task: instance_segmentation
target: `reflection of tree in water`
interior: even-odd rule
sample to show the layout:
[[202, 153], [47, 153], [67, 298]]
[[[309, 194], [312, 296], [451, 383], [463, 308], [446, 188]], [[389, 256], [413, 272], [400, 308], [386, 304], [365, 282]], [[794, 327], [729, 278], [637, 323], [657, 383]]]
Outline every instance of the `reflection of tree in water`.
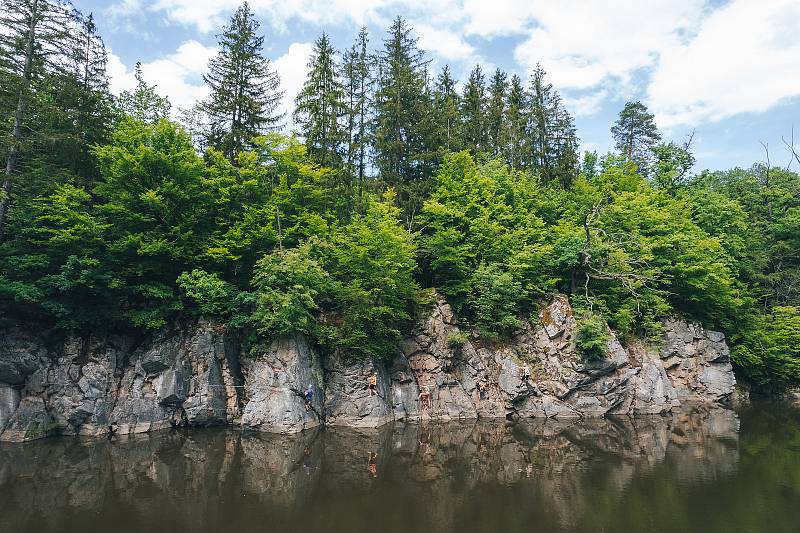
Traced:
[[[721, 495], [745, 507], [745, 500], [715, 483], [726, 479], [733, 486], [745, 467], [752, 483], [775, 486], [769, 497], [797, 498], [800, 493], [800, 470], [797, 459], [800, 448], [800, 420], [795, 416], [788, 425], [775, 419], [759, 426], [757, 417], [745, 418], [754, 430], [742, 439], [743, 461], [739, 464], [738, 419], [730, 410], [697, 410], [656, 417], [564, 421], [535, 420], [511, 424], [502, 421], [389, 425], [373, 430], [329, 428], [289, 436], [216, 430], [187, 432], [173, 431], [110, 441], [63, 438], [0, 448], [0, 497], [6, 511], [0, 515], [0, 531], [18, 531], [34, 516], [42, 530], [54, 524], [64, 531], [87, 524], [120, 523], [158, 528], [173, 523], [178, 530], [251, 529], [259, 523], [276, 529], [357, 530], [519, 530], [565, 528], [581, 531], [639, 531], [651, 529], [654, 520], [666, 530], [692, 525], [685, 520], [702, 520], [703, 500], [728, 508]], [[772, 481], [788, 474], [790, 481], [781, 486]]]

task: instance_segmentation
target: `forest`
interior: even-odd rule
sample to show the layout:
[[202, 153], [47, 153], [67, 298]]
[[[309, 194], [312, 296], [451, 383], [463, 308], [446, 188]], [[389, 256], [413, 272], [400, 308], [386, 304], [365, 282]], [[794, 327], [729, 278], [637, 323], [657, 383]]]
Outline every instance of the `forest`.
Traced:
[[291, 117], [280, 114], [281, 82], [265, 52], [265, 35], [245, 2], [219, 32], [218, 53], [203, 76], [210, 95], [191, 109], [177, 109], [137, 72], [137, 88], [112, 96], [106, 71], [107, 52], [93, 20], [63, 0], [2, 0], [0, 15], [0, 161], [5, 169], [0, 197], [0, 322], [20, 321], [68, 331], [156, 330], [183, 316], [204, 315], [257, 335], [305, 334], [324, 350], [341, 350], [355, 357], [390, 357], [401, 336], [438, 291], [454, 307], [460, 319], [494, 342], [503, 342], [548, 293], [568, 293], [581, 323], [578, 343], [586, 358], [603, 357], [605, 320], [622, 336], [658, 340], [663, 316], [678, 313], [726, 333], [738, 375], [765, 394], [800, 385], [800, 183], [798, 151], [786, 144], [792, 162], [779, 167], [766, 161], [725, 171], [696, 171], [691, 142], [665, 142], [645, 104], [627, 102], [610, 128], [617, 149], [612, 153], [581, 152], [573, 118], [541, 67], [525, 78], [476, 66], [460, 84], [446, 66], [436, 73], [407, 21], [398, 17], [379, 39], [362, 29], [347, 50], [335, 50], [325, 33], [316, 40], [306, 81]]

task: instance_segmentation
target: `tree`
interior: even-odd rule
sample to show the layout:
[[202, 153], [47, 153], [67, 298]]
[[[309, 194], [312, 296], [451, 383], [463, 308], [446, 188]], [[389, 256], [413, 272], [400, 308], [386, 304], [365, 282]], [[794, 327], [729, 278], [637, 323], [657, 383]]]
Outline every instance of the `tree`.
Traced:
[[521, 78], [513, 74], [509, 87], [505, 110], [505, 116], [506, 142], [503, 148], [504, 159], [511, 168], [519, 170], [522, 166], [522, 162], [525, 139], [527, 117], [526, 115], [527, 103], [524, 89]]
[[19, 170], [20, 158], [23, 152], [23, 127], [32, 97], [32, 83], [48, 73], [66, 73], [69, 59], [74, 57], [76, 46], [73, 38], [79, 18], [69, 3], [58, 0], [3, 0], [0, 6], [0, 69], [10, 83], [8, 89], [14, 92], [12, 116], [9, 121], [11, 127], [6, 158], [6, 165], [0, 198], [0, 241], [3, 240], [6, 220], [10, 203], [14, 176]]
[[497, 68], [490, 83], [488, 104], [486, 115], [486, 125], [489, 151], [491, 155], [496, 157], [503, 154], [506, 142], [507, 127], [505, 129], [506, 107], [506, 94], [508, 87], [507, 75]]
[[141, 63], [137, 62], [134, 70], [137, 86], [134, 91], [123, 91], [118, 98], [118, 104], [120, 108], [125, 114], [145, 123], [152, 124], [162, 119], [168, 118], [171, 110], [171, 105], [167, 97], [160, 96], [156, 91], [156, 85], [148, 85], [144, 80], [141, 67]]
[[237, 10], [219, 37], [220, 52], [209, 64], [209, 73], [204, 76], [204, 81], [209, 87], [211, 94], [201, 107], [209, 122], [208, 145], [219, 148], [231, 161], [235, 161], [238, 155], [249, 146], [253, 138], [278, 128], [284, 116], [276, 111], [284, 92], [279, 90], [280, 81], [278, 74], [270, 69], [269, 60], [262, 55], [264, 37], [258, 35], [259, 24], [246, 1]]
[[367, 51], [368, 41], [368, 35], [366, 27], [362, 27], [355, 43], [345, 54], [343, 60], [343, 72], [344, 84], [347, 95], [347, 164], [348, 171], [358, 179], [360, 199], [363, 193], [365, 175], [368, 162], [369, 134], [369, 117], [371, 102], [371, 83], [373, 60]]
[[485, 90], [484, 77], [480, 65], [476, 65], [470, 73], [468, 80], [464, 87], [461, 105], [461, 109], [464, 145], [474, 154], [488, 149], [488, 140], [486, 118], [486, 112], [487, 104]]
[[646, 106], [639, 101], [626, 103], [617, 120], [610, 130], [615, 141], [617, 150], [628, 160], [636, 163], [640, 172], [646, 172], [652, 159], [654, 146], [661, 138], [654, 121], [654, 115], [650, 114]]
[[452, 77], [449, 67], [445, 64], [437, 78], [434, 94], [434, 116], [437, 121], [438, 137], [438, 143], [446, 151], [459, 151], [463, 146], [461, 130], [460, 99], [455, 87], [455, 81]]
[[417, 47], [417, 39], [412, 36], [412, 30], [402, 18], [398, 17], [389, 29], [389, 38], [384, 41], [384, 47], [379, 56], [377, 87], [375, 98], [374, 140], [375, 162], [385, 184], [396, 188], [409, 226], [418, 211], [433, 171], [434, 162], [425, 129], [430, 109], [426, 75], [427, 61], [422, 50]]
[[323, 34], [316, 42], [308, 64], [309, 70], [308, 78], [296, 99], [295, 120], [300, 127], [305, 140], [309, 155], [322, 165], [337, 168], [341, 167], [343, 155], [347, 141], [347, 131], [341, 126], [341, 119], [346, 115], [345, 92], [340, 80], [339, 66], [335, 62], [335, 53], [327, 35]]

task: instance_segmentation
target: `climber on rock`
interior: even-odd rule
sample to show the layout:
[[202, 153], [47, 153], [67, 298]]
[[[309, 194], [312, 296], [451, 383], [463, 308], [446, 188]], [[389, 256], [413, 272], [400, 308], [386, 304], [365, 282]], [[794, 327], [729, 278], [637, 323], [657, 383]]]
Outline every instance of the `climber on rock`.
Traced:
[[477, 398], [477, 402], [480, 403], [480, 401], [486, 398], [488, 394], [487, 387], [487, 381], [485, 377], [476, 383]]
[[424, 409], [432, 407], [432, 395], [427, 385], [422, 387], [418, 397], [420, 404], [420, 408], [424, 410]]
[[530, 370], [527, 362], [524, 362], [522, 367], [521, 370], [521, 377], [523, 382], [528, 383], [530, 378]]
[[377, 395], [377, 375], [374, 371], [368, 378], [368, 384], [369, 396]]
[[311, 383], [307, 388], [304, 393], [305, 403], [305, 408], [307, 412], [312, 408], [313, 402], [313, 389]]

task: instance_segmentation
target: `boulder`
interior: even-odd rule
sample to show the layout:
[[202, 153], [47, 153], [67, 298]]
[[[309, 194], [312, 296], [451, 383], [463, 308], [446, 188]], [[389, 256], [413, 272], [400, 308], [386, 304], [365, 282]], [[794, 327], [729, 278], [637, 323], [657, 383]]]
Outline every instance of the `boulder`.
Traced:
[[[394, 420], [392, 388], [389, 373], [384, 365], [373, 361], [351, 361], [341, 354], [335, 354], [325, 360], [325, 422], [332, 426], [377, 427]], [[377, 377], [377, 386], [375, 392], [371, 393], [368, 386], [368, 379], [374, 373]]]
[[29, 397], [23, 397], [14, 413], [8, 421], [4, 430], [0, 436], [0, 441], [21, 442], [43, 438], [57, 433], [59, 428], [55, 420], [48, 412], [42, 397]]

